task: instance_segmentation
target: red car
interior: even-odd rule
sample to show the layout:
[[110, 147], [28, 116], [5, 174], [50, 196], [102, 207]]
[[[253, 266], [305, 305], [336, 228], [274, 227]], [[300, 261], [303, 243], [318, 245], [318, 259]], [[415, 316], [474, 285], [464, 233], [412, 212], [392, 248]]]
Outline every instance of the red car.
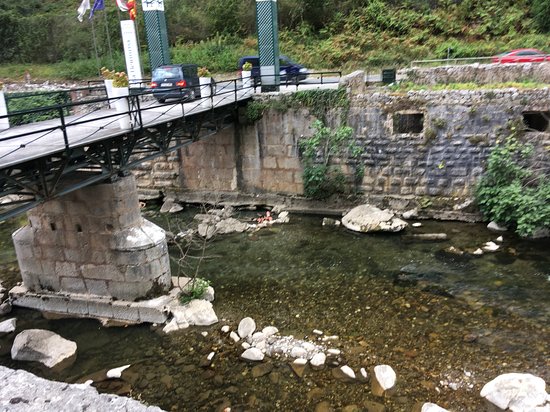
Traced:
[[539, 62], [550, 61], [550, 56], [544, 52], [540, 50], [534, 49], [529, 49], [518, 49], [506, 52], [493, 57], [492, 60], [493, 63], [518, 63]]

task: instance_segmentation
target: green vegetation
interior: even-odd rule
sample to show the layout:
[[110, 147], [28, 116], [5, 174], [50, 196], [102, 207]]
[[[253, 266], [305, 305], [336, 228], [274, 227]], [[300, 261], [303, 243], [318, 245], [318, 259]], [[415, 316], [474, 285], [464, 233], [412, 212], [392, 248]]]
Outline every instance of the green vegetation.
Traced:
[[210, 281], [200, 278], [193, 278], [188, 284], [183, 287], [179, 295], [179, 299], [182, 304], [189, 302], [194, 299], [200, 299], [204, 294], [210, 285]]
[[537, 165], [533, 163], [533, 147], [521, 142], [517, 133], [513, 127], [512, 133], [497, 145], [490, 154], [485, 174], [480, 180], [476, 189], [476, 200], [481, 210], [488, 219], [493, 220], [499, 223], [515, 227], [516, 232], [524, 237], [530, 235], [538, 228], [550, 228], [550, 182], [547, 176], [537, 173]]
[[[398, 92], [402, 92], [414, 90], [431, 90], [435, 91], [446, 90], [487, 90], [511, 88], [526, 89], [534, 89], [548, 87], [548, 84], [527, 79], [523, 81], [499, 83], [484, 84], [470, 83], [453, 83], [429, 85], [417, 84], [413, 82], [401, 82], [390, 85], [389, 88], [393, 91]], [[476, 108], [472, 106], [471, 113], [475, 114]]]
[[[70, 103], [70, 95], [66, 92], [55, 92], [50, 94], [35, 95], [24, 93], [11, 94], [7, 104], [9, 113], [26, 110], [31, 110], [37, 108], [44, 109], [33, 113], [28, 113], [20, 115], [15, 115], [9, 118], [12, 125], [19, 125], [46, 120], [60, 117], [59, 108], [48, 109], [48, 107], [61, 105]], [[70, 115], [68, 108], [63, 108], [63, 115]]]
[[[279, 0], [280, 42], [281, 51], [313, 69], [364, 69], [403, 65], [415, 59], [472, 57], [492, 55], [512, 48], [533, 47], [545, 49], [548, 45], [546, 33], [550, 31], [550, 0], [439, 0], [343, 0]], [[115, 7], [114, 2], [106, 2], [106, 10], [97, 12], [91, 21], [86, 18], [81, 24], [76, 18], [77, 4], [71, 0], [31, 0], [23, 2], [0, 0], [0, 60], [3, 65], [16, 65], [0, 71], [0, 77], [14, 78], [29, 70], [34, 78], [65, 78], [78, 79], [96, 76], [101, 65], [118, 71], [123, 70], [119, 20], [128, 17]], [[218, 73], [237, 71], [236, 62], [240, 55], [257, 53], [254, 0], [166, 0], [165, 4], [169, 41], [173, 61], [196, 63]], [[147, 67], [145, 31], [140, 9], [137, 19], [139, 42], [143, 50], [144, 67]], [[59, 65], [51, 71], [41, 69], [40, 64]]]

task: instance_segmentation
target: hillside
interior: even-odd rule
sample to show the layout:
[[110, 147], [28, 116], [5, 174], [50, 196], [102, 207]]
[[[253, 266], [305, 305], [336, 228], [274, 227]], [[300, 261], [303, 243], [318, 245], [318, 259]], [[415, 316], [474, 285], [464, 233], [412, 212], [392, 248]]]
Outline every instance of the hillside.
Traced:
[[[420, 58], [466, 57], [491, 55], [506, 49], [521, 47], [536, 47], [549, 51], [550, 44], [545, 32], [550, 30], [550, 0], [342, 0], [305, 0], [301, 1], [279, 0], [280, 44], [282, 52], [313, 68], [362, 68], [401, 64]], [[60, 64], [57, 74], [76, 78], [94, 75], [100, 65], [123, 67], [118, 20], [127, 17], [117, 9], [114, 1], [105, 1], [107, 10], [96, 13], [96, 18], [79, 23], [76, 18], [79, 0], [30, 0], [23, 2], [0, 0], [0, 60], [3, 66], [7, 64], [27, 65], [32, 64]], [[255, 52], [255, 0], [164, 0], [170, 42], [174, 61], [190, 61], [210, 67], [213, 71], [233, 71], [239, 55]], [[146, 44], [142, 17], [138, 16], [138, 30], [142, 47]]]

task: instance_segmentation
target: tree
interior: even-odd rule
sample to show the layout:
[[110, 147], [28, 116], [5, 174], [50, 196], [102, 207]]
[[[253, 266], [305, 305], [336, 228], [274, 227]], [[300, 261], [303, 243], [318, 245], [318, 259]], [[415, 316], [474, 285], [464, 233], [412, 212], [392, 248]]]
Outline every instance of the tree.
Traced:
[[532, 13], [536, 24], [539, 30], [546, 33], [550, 31], [550, 0], [534, 0], [532, 7]]

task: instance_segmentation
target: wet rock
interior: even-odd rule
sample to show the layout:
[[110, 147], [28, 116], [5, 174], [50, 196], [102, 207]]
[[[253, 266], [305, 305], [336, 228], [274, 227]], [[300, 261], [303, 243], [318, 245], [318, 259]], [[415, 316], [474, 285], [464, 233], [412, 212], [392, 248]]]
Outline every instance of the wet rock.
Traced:
[[319, 403], [318, 403], [315, 408], [315, 412], [334, 412], [334, 410], [331, 405], [328, 401], [323, 401]]
[[178, 203], [176, 203], [170, 207], [169, 211], [168, 212], [172, 214], [178, 213], [184, 209], [183, 206]]
[[453, 246], [451, 246], [444, 249], [444, 252], [452, 255], [456, 255], [460, 256], [464, 255], [464, 251], [463, 251], [460, 249]]
[[267, 338], [279, 332], [279, 331], [276, 327], [272, 326], [268, 326], [264, 328], [263, 327], [262, 332], [265, 336]]
[[357, 405], [348, 405], [342, 408], [342, 412], [360, 412], [363, 410]]
[[505, 226], [502, 226], [497, 223], [493, 221], [491, 221], [487, 226], [488, 229], [493, 231], [504, 232], [508, 230], [509, 229]]
[[276, 220], [274, 221], [277, 223], [288, 223], [290, 220], [288, 211], [283, 211], [279, 213]]
[[448, 237], [446, 233], [420, 233], [416, 234], [413, 234], [409, 236], [417, 240], [436, 241], [442, 241], [447, 240]]
[[353, 380], [355, 380], [356, 376], [355, 373], [349, 366], [345, 365], [340, 368], [340, 369], [344, 375]]
[[496, 242], [499, 242], [500, 243], [504, 241], [504, 240], [503, 236], [500, 236], [496, 238]]
[[359, 374], [358, 376], [358, 380], [365, 383], [368, 381], [368, 374], [365, 368], [360, 368]]
[[536, 228], [531, 235], [526, 238], [530, 239], [537, 239], [546, 238], [550, 237], [550, 229], [546, 228]]
[[494, 252], [500, 248], [500, 246], [491, 241], [487, 242], [486, 242], [482, 248], [483, 251], [488, 252]]
[[216, 226], [211, 224], [205, 223], [200, 223], [197, 229], [199, 236], [204, 237], [207, 239], [211, 239], [214, 235], [216, 232]]
[[230, 337], [235, 343], [239, 341], [240, 339], [239, 335], [233, 331], [232, 331], [229, 336], [230, 336]]
[[[342, 382], [346, 383], [350, 383], [355, 381], [355, 375], [353, 371], [349, 366], [344, 366], [340, 368], [333, 368], [331, 371], [333, 377]], [[353, 374], [353, 377], [350, 375]]]
[[15, 331], [16, 329], [16, 318], [13, 318], [0, 322], [0, 336], [4, 334], [7, 334]]
[[338, 227], [342, 224], [341, 223], [339, 220], [330, 218], [323, 218], [322, 222], [322, 226], [327, 226]]
[[59, 371], [73, 364], [76, 358], [76, 354], [77, 346], [75, 342], [65, 339], [51, 331], [39, 329], [29, 329], [23, 331], [16, 336], [11, 351], [11, 356], [13, 360], [30, 361], [36, 361], [42, 363], [47, 367]]
[[418, 210], [419, 209], [415, 208], [404, 212], [402, 215], [403, 219], [409, 220], [408, 219], [416, 218], [418, 215]]
[[386, 412], [386, 409], [384, 405], [377, 402], [371, 401], [365, 401], [363, 404], [366, 409], [367, 412]]
[[241, 338], [245, 338], [253, 334], [256, 329], [256, 325], [255, 321], [251, 318], [250, 317], [246, 317], [241, 320], [238, 326], [238, 334]]
[[254, 378], [258, 378], [266, 375], [272, 372], [274, 366], [270, 363], [263, 363], [258, 365], [257, 365], [252, 368], [252, 375]]
[[483, 255], [483, 250], [480, 248], [478, 248], [472, 252], [472, 254], [478, 256]]
[[220, 329], [222, 333], [228, 333], [230, 330], [230, 326], [228, 325], [224, 325], [224, 327], [223, 325], [221, 329]]
[[305, 372], [305, 371], [307, 364], [307, 360], [302, 358], [298, 358], [300, 359], [296, 359], [290, 364], [291, 368], [296, 375], [300, 378], [302, 378]]
[[[182, 306], [176, 306], [171, 308], [172, 313], [177, 323], [180, 328], [188, 327], [189, 325], [204, 326], [208, 326], [218, 322], [218, 319], [213, 309], [212, 303], [201, 299], [195, 299]], [[187, 326], [184, 326], [186, 322]]]
[[317, 368], [322, 368], [325, 364], [326, 360], [326, 356], [323, 352], [319, 352], [319, 353], [314, 354], [310, 361], [312, 367]]
[[323, 332], [320, 330], [315, 329], [311, 332], [314, 334], [319, 336], [323, 335]]
[[0, 316], [4, 316], [8, 314], [12, 311], [12, 306], [9, 300], [7, 300], [1, 304], [0, 305]]
[[343, 217], [342, 224], [347, 228], [354, 231], [365, 233], [382, 231], [393, 232], [397, 232], [403, 230], [408, 224], [404, 221], [398, 218], [391, 212], [387, 210], [382, 210], [367, 204], [355, 207]]
[[260, 350], [256, 348], [249, 348], [242, 353], [241, 356], [242, 359], [250, 361], [261, 361], [264, 359], [264, 355], [261, 350]]
[[422, 225], [422, 223], [418, 222], [416, 222], [411, 225], [411, 226], [415, 228], [421, 227]]
[[513, 373], [508, 373], [501, 375], [484, 385], [481, 391], [480, 395], [488, 401], [491, 406], [493, 405], [503, 410], [509, 410], [513, 412], [530, 411], [546, 411], [550, 410], [550, 397], [546, 391], [546, 385], [544, 380], [531, 374]]
[[217, 234], [241, 233], [247, 230], [249, 224], [241, 222], [237, 219], [233, 218], [228, 218], [223, 220], [222, 220], [216, 224], [215, 229]]
[[306, 396], [309, 401], [313, 400], [314, 401], [320, 399], [325, 396], [325, 392], [323, 389], [319, 388], [314, 388], [308, 392]]
[[130, 364], [111, 369], [106, 372], [106, 377], [112, 379], [117, 379], [121, 378], [123, 372], [131, 366]]
[[388, 365], [378, 365], [373, 368], [372, 373], [371, 385], [373, 394], [381, 397], [390, 394], [390, 391], [394, 388], [396, 381], [396, 375], [394, 370]]
[[306, 358], [307, 356], [307, 350], [301, 347], [293, 347], [290, 353], [290, 356], [294, 358]]
[[160, 209], [160, 213], [168, 213], [170, 209], [174, 206], [175, 202], [175, 199], [171, 197], [167, 197], [164, 201], [164, 202]]
[[433, 403], [419, 403], [413, 408], [413, 412], [449, 412], [448, 410], [444, 409]]

